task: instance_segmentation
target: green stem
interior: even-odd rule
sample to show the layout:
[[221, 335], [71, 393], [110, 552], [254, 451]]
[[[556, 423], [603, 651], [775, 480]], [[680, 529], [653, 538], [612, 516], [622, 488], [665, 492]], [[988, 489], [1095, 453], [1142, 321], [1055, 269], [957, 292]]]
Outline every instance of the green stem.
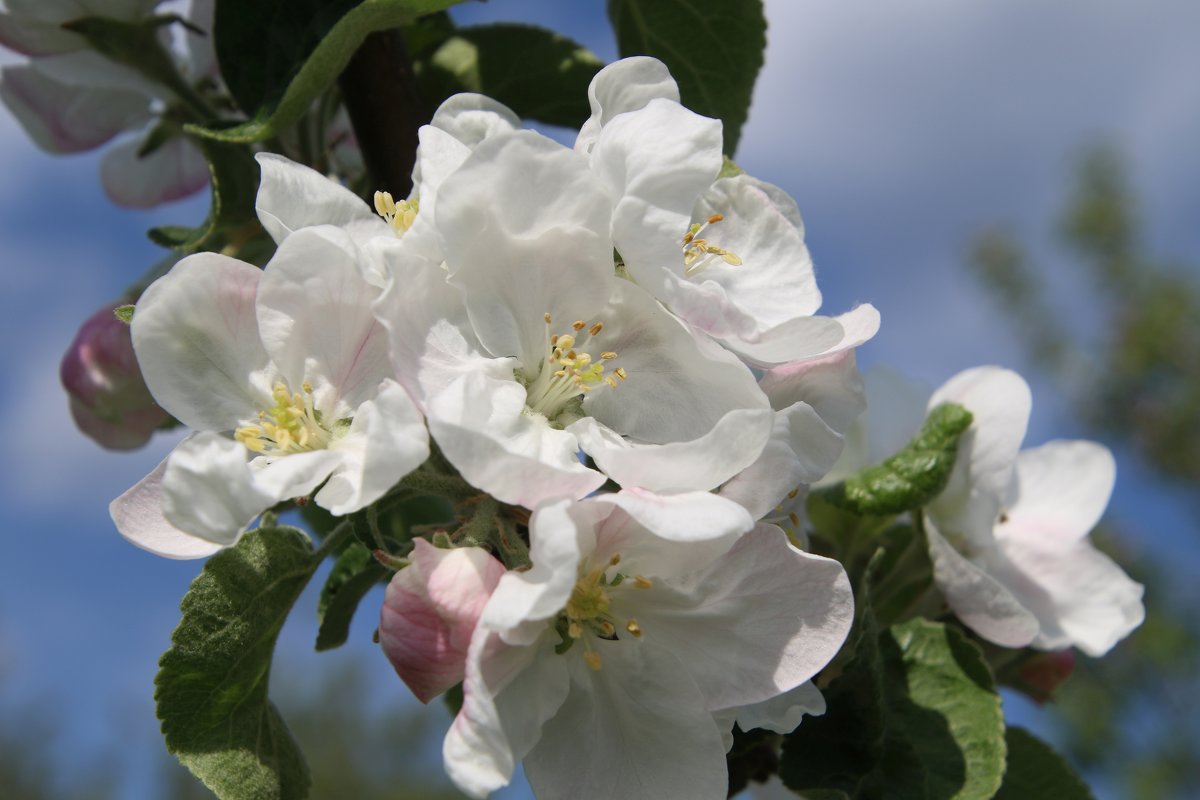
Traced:
[[314, 559], [319, 562], [332, 553], [336, 552], [347, 539], [352, 535], [353, 529], [352, 521], [347, 518], [333, 528], [313, 554]]

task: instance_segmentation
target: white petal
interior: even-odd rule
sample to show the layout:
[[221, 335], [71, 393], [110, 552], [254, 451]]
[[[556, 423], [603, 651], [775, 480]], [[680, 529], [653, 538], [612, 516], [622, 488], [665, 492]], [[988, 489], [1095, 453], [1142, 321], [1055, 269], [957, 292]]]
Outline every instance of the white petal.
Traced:
[[1092, 657], [1102, 656], [1144, 621], [1143, 586], [1130, 579], [1119, 566], [1087, 541], [1053, 540], [1044, 536], [1042, 530], [1014, 530], [999, 543], [1013, 569], [1000, 577], [1013, 588], [1015, 594], [1037, 617], [1042, 629], [1031, 644], [1038, 649], [1053, 650], [1073, 645]]
[[388, 353], [386, 332], [370, 311], [380, 291], [365, 280], [359, 265], [363, 255], [346, 232], [331, 226], [318, 226], [297, 231], [281, 244], [264, 271], [258, 291], [257, 316], [263, 346], [296, 392], [304, 380], [309, 380], [319, 396], [324, 385], [331, 388], [336, 398], [351, 409], [375, 394], [380, 381], [393, 375]]
[[811, 406], [832, 430], [844, 435], [867, 408], [867, 399], [864, 381], [857, 368], [855, 350], [851, 349], [820, 358], [781, 365], [765, 372], [759, 382], [760, 387], [767, 396], [773, 409], [782, 410], [798, 402], [804, 402]]
[[652, 100], [660, 98], [678, 103], [680, 99], [678, 87], [665, 65], [657, 59], [646, 56], [636, 56], [622, 59], [606, 66], [593, 77], [588, 90], [591, 117], [581, 127], [574, 148], [584, 153], [590, 151], [603, 126], [619, 114], [640, 110]]
[[795, 318], [763, 332], [755, 342], [742, 339], [724, 339], [725, 344], [750, 364], [768, 368], [791, 362], [826, 356], [859, 346], [872, 338], [878, 330], [880, 323], [879, 312], [871, 304], [864, 304], [836, 317], [815, 316]]
[[750, 371], [737, 358], [704, 336], [697, 336], [636, 285], [624, 280], [617, 281], [611, 300], [601, 316], [605, 326], [596, 340], [595, 348], [618, 353], [610, 365], [623, 368], [627, 376], [613, 391], [604, 386], [586, 396], [583, 404], [585, 412], [616, 432], [642, 442], [661, 444], [692, 441], [708, 433], [733, 409], [769, 409], [769, 404]]
[[826, 712], [827, 708], [824, 698], [819, 689], [810, 681], [801, 684], [794, 689], [762, 702], [741, 707], [737, 711], [736, 723], [744, 731], [763, 729], [782, 734], [788, 734], [797, 729], [804, 715], [821, 716]]
[[712, 564], [727, 552], [754, 524], [747, 512], [737, 504], [707, 492], [693, 492], [664, 496], [634, 489], [602, 495], [583, 501], [581, 505], [609, 506], [612, 510], [597, 526], [593, 560], [605, 561], [618, 553], [621, 557], [621, 572], [664, 578], [692, 572]]
[[567, 427], [567, 431], [576, 437], [582, 449], [592, 457], [599, 469], [623, 487], [636, 487], [664, 493], [714, 489], [755, 462], [761, 454], [771, 433], [775, 413], [768, 409], [739, 409], [727, 412], [706, 434], [690, 441], [661, 444], [647, 444], [629, 441], [595, 419], [585, 417]]
[[199, 430], [228, 431], [273, 404], [270, 393], [275, 372], [261, 343], [255, 313], [255, 298], [262, 271], [246, 263], [213, 253], [200, 253], [181, 260], [167, 275], [154, 282], [139, 299], [131, 328], [134, 347], [146, 383], [159, 405], [189, 427]]
[[151, 80], [134, 68], [110, 59], [95, 50], [85, 49], [38, 58], [33, 63], [35, 68], [51, 79], [70, 86], [91, 91], [102, 91], [119, 90], [138, 94], [148, 99], [156, 97], [167, 103], [174, 101], [174, 97], [166, 87]]
[[544, 314], [551, 313], [560, 325], [568, 326], [576, 319], [588, 320], [608, 301], [614, 278], [611, 243], [606, 235], [609, 204], [605, 192], [588, 169], [585, 158], [534, 132], [521, 131], [487, 138], [439, 189], [436, 221], [452, 283], [461, 288], [473, 327], [485, 347], [495, 356], [516, 356], [527, 370], [542, 361], [548, 341]]
[[124, 493], [112, 501], [109, 507], [110, 514], [120, 534], [134, 545], [160, 556], [176, 559], [204, 558], [222, 549], [224, 545], [199, 538], [178, 529], [167, 521], [162, 510], [161, 485], [167, 462], [165, 458], [152, 472]]
[[250, 462], [250, 469], [256, 486], [267, 495], [282, 500], [310, 495], [343, 460], [342, 454], [328, 450], [314, 450], [269, 458], [257, 457]]
[[592, 167], [614, 199], [611, 228], [613, 242], [635, 280], [659, 299], [668, 299], [670, 276], [682, 269], [681, 238], [688, 232], [693, 208], [699, 195], [712, 184], [722, 165], [721, 122], [695, 114], [671, 100], [655, 99], [639, 111], [618, 116], [605, 125], [591, 154]]
[[207, 162], [195, 144], [177, 135], [144, 157], [137, 156], [143, 142], [135, 140], [114, 147], [105, 153], [101, 166], [101, 178], [106, 194], [115, 204], [129, 208], [147, 208], [186, 197], [208, 186], [211, 177]]
[[148, 117], [149, 101], [145, 96], [127, 91], [82, 89], [53, 80], [31, 66], [6, 66], [0, 73], [0, 97], [28, 134], [40, 148], [52, 153], [74, 153], [93, 149], [108, 141], [119, 132], [140, 126]]
[[962, 622], [984, 638], [1005, 647], [1017, 648], [1029, 645], [1037, 635], [1040, 627], [1037, 618], [1021, 602], [1004, 583], [964, 557], [940, 534], [932, 518], [926, 518], [926, 527], [929, 552], [933, 565], [935, 582], [944, 595], [948, 604]]
[[828, 426], [808, 403], [798, 402], [784, 410], [774, 413], [772, 432], [766, 445], [756, 461], [725, 484], [720, 491], [721, 496], [733, 500], [746, 508], [754, 519], [760, 519], [781, 503], [788, 494], [804, 484], [812, 484], [825, 475], [838, 459], [843, 449], [843, 438]]
[[11, 13], [0, 12], [0, 44], [19, 53], [30, 56], [44, 56], [81, 49], [88, 46], [85, 40], [77, 34], [62, 28], [59, 23], [21, 17]]
[[471, 643], [467, 661], [463, 705], [443, 743], [443, 756], [447, 774], [460, 789], [472, 797], [481, 798], [508, 784], [517, 763], [523, 759], [541, 736], [544, 723], [559, 710], [569, 690], [567, 660], [554, 655], [550, 636], [532, 647], [511, 647], [503, 643], [496, 634], [478, 626]]
[[571, 692], [556, 714], [546, 723], [540, 739], [525, 760], [525, 773], [536, 796], [548, 798], [687, 798], [691, 800], [723, 800], [728, 784], [722, 739], [713, 718], [702, 708], [702, 696], [675, 655], [660, 648], [599, 640], [596, 647], [605, 665], [598, 671], [590, 670], [574, 657]]
[[1087, 535], [1098, 523], [1108, 503], [1116, 479], [1116, 463], [1110, 451], [1102, 445], [1091, 441], [1068, 441], [1058, 440], [1021, 452], [1017, 457], [1015, 495], [1005, 514], [1013, 527], [1045, 529], [1046, 533], [1060, 539], [1080, 539]]
[[358, 405], [348, 433], [330, 445], [330, 450], [340, 455], [340, 462], [327, 482], [315, 497], [317, 503], [337, 516], [360, 510], [381, 497], [403, 477], [423, 463], [429, 456], [428, 434], [422, 417], [412, 400], [400, 385], [390, 380], [384, 382], [373, 399]]
[[957, 459], [947, 486], [929, 507], [929, 514], [936, 519], [939, 529], [949, 534], [965, 536], [979, 546], [991, 540], [993, 525], [1006, 501], [1014, 479], [1014, 469], [1019, 449], [1025, 434], [1031, 406], [1030, 390], [1026, 382], [1015, 372], [997, 367], [977, 367], [960, 372], [935, 392], [927, 404], [930, 409], [947, 402], [958, 403], [973, 414], [973, 423], [960, 439]]
[[552, 428], [543, 418], [526, 413], [524, 388], [514, 380], [500, 380], [478, 373], [468, 373], [429, 400], [427, 410], [429, 430], [444, 454], [468, 482], [503, 502], [533, 508], [545, 499], [561, 497], [583, 497], [604, 483], [604, 475], [582, 465], [577, 458], [578, 442], [572, 433]]
[[521, 129], [520, 118], [506, 106], [484, 95], [473, 93], [461, 93], [452, 96], [444, 101], [435, 112], [430, 123], [432, 127], [445, 131], [471, 150], [488, 138]]
[[168, 458], [161, 485], [163, 515], [171, 524], [186, 532], [220, 545], [232, 545], [257, 516], [283, 498], [264, 490], [255, 479], [246, 460], [248, 452], [241, 444], [213, 432], [201, 432], [181, 442]]
[[392, 236], [390, 228], [361, 198], [336, 182], [310, 168], [273, 153], [260, 153], [255, 156], [261, 171], [261, 179], [256, 201], [256, 208], [261, 224], [279, 245], [293, 232], [304, 227], [325, 224], [344, 227], [361, 239], [377, 236]]
[[614, 616], [627, 610], [636, 617], [643, 632], [642, 641], [670, 649], [701, 688], [709, 711], [764, 702], [809, 680], [836, 655], [850, 629], [854, 611], [853, 598], [846, 573], [838, 562], [799, 551], [790, 545], [782, 531], [771, 525], [761, 524], [741, 538], [727, 554], [704, 569], [641, 590], [620, 609], [614, 598]]

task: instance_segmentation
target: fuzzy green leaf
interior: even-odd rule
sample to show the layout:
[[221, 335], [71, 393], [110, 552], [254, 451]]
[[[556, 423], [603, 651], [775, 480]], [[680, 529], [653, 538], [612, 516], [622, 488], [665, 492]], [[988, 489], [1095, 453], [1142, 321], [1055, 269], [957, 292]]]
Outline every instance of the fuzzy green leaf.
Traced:
[[815, 494], [834, 506], [861, 516], [887, 516], [914, 509], [926, 504], [944, 489], [954, 465], [959, 438], [971, 424], [972, 414], [962, 407], [954, 404], [943, 404], [930, 411], [920, 431], [903, 449], [880, 464], [868, 468], [842, 482], [816, 490]]
[[735, 153], [742, 127], [747, 117], [757, 76], [762, 66], [766, 40], [766, 23], [761, 0], [654, 0], [608, 0], [608, 14], [616, 34], [619, 53], [623, 57], [638, 55], [654, 56], [665, 63], [678, 83], [683, 104], [700, 114], [721, 119], [724, 124], [724, 152], [730, 155]]
[[338, 558], [322, 590], [318, 607], [319, 627], [315, 650], [322, 651], [339, 647], [347, 641], [350, 626], [357, 607], [368, 592], [391, 573], [376, 561], [370, 550], [358, 542], [352, 542]]
[[423, 15], [444, 10], [462, 0], [258, 0], [254, 4], [239, 0], [218, 0], [215, 19], [215, 44], [222, 74], [250, 121], [224, 129], [189, 127], [194, 134], [222, 141], [248, 143], [270, 138], [298, 119], [312, 102], [337, 79], [359, 46], [369, 34], [406, 24]]
[[419, 76], [424, 94], [431, 98], [444, 98], [458, 92], [482, 93], [505, 104], [521, 117], [573, 128], [579, 128], [590, 114], [586, 91], [592, 79], [604, 63], [584, 47], [552, 31], [533, 26], [505, 23], [458, 29], [420, 65]]
[[1006, 730], [1007, 756], [1007, 767], [1000, 790], [996, 795], [996, 800], [1090, 800], [1093, 796], [1088, 787], [1060, 755], [1048, 745], [1021, 728], [1011, 727]]
[[271, 660], [277, 636], [290, 610], [319, 564], [304, 533], [294, 528], [283, 526], [250, 531], [233, 547], [211, 557], [181, 603], [182, 618], [172, 637], [172, 647], [162, 656], [156, 682], [156, 702], [168, 750], [222, 800], [289, 800], [306, 796], [311, 781], [302, 754], [267, 695]]

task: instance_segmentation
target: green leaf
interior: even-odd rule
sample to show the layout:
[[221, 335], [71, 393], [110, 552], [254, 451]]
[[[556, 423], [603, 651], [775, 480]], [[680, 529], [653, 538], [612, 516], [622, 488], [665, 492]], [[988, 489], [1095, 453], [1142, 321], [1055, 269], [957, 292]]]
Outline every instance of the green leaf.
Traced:
[[322, 651], [339, 647], [347, 641], [351, 622], [358, 605], [369, 591], [390, 575], [390, 571], [377, 562], [369, 549], [358, 542], [353, 542], [340, 555], [322, 589], [318, 607], [319, 627], [315, 650]]
[[932, 410], [927, 416], [921, 430], [903, 449], [880, 464], [868, 468], [842, 482], [815, 491], [821, 498], [834, 506], [861, 516], [881, 516], [898, 514], [925, 505], [944, 489], [954, 465], [959, 438], [971, 424], [972, 414], [962, 407], [954, 404], [943, 404]]
[[245, 123], [223, 129], [192, 127], [190, 132], [221, 141], [248, 143], [270, 138], [298, 119], [312, 102], [337, 79], [363, 40], [373, 32], [401, 26], [421, 16], [446, 9], [462, 0], [263, 0], [250, 4], [243, 0], [218, 0], [215, 19], [215, 44], [221, 71], [237, 102], [252, 118]]
[[654, 56], [665, 63], [678, 83], [683, 105], [701, 114], [722, 119], [724, 125], [724, 152], [730, 155], [735, 153], [743, 124], [746, 120], [766, 44], [766, 23], [761, 0], [654, 0], [608, 0], [608, 14], [616, 34], [619, 53], [623, 57], [638, 55]]
[[591, 113], [586, 93], [592, 79], [604, 63], [584, 47], [552, 31], [533, 26], [505, 23], [459, 29], [439, 46], [429, 58], [418, 64], [422, 92], [427, 98], [440, 100], [458, 92], [482, 93], [505, 104], [521, 117], [573, 128], [579, 128]]
[[805, 793], [809, 789], [838, 789], [854, 797], [890, 796], [931, 800], [991, 798], [1000, 785], [1005, 759], [1004, 726], [1000, 700], [981, 652], [956, 629], [917, 618], [878, 634], [875, 648], [869, 647], [869, 626], [865, 626], [855, 659], [826, 692], [829, 709], [825, 716], [807, 720], [785, 740], [780, 773], [788, 787]]
[[243, 146], [197, 138], [196, 142], [208, 162], [211, 184], [211, 202], [209, 214], [203, 224], [196, 228], [177, 226], [164, 226], [152, 229], [147, 234], [157, 245], [186, 252], [195, 252], [208, 243], [218, 233], [257, 223], [254, 206], [259, 178], [259, 169], [249, 150]]
[[222, 800], [287, 800], [306, 796], [310, 781], [304, 758], [267, 694], [271, 660], [276, 638], [290, 610], [319, 564], [305, 535], [295, 528], [283, 526], [250, 531], [233, 547], [211, 557], [181, 603], [182, 618], [172, 637], [172, 647], [162, 656], [156, 682], [156, 702], [168, 750]]
[[996, 800], [1090, 800], [1093, 796], [1089, 788], [1060, 755], [1048, 745], [1020, 727], [1009, 727], [1006, 732], [1007, 754], [1007, 768]]

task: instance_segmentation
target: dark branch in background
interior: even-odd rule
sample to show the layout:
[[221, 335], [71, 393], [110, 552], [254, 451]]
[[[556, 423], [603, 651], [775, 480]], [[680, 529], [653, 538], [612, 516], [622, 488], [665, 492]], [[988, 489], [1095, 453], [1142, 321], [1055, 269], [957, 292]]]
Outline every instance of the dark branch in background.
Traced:
[[376, 190], [388, 191], [398, 198], [406, 197], [412, 188], [411, 175], [415, 162], [419, 127], [427, 121], [413, 75], [411, 62], [399, 29], [370, 34], [356, 52], [339, 78], [339, 87], [362, 154], [369, 180], [369, 194]]

